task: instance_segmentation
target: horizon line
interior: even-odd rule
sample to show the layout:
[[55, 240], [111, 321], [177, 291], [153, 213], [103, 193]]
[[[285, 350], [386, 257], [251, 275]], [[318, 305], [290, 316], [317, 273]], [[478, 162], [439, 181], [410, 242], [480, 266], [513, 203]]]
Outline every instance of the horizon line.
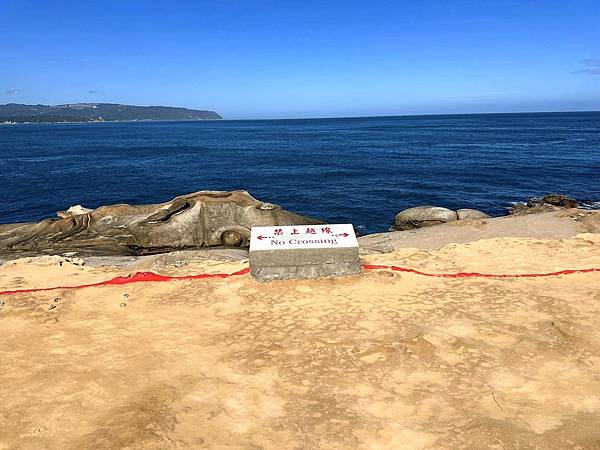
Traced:
[[[390, 118], [431, 117], [454, 116], [508, 115], [558, 114], [596, 113], [600, 113], [600, 110], [545, 110], [540, 111], [523, 111], [501, 112], [465, 112], [408, 114], [388, 114], [366, 115], [332, 116], [280, 117], [246, 118], [227, 118], [221, 115], [221, 119], [178, 120], [126, 120], [75, 122], [27, 122], [15, 123], [18, 125], [71, 124], [75, 123], [81, 124], [92, 123], [96, 124], [107, 123], [121, 123], [132, 122], [136, 123], [159, 122], [218, 122], [241, 121], [275, 121], [298, 120], [325, 120], [348, 119]], [[130, 106], [147, 106], [145, 105], [132, 105], [121, 103], [95, 102], [80, 102], [76, 103], [66, 103], [53, 105], [57, 106], [79, 104], [108, 104]], [[196, 108], [179, 106], [165, 106], [172, 108], [183, 108], [193, 110]], [[166, 107], [163, 105], [148, 105], [151, 107]], [[20, 103], [6, 103], [1, 105], [18, 104]], [[211, 111], [216, 112], [215, 110], [196, 110], [199, 111]], [[45, 105], [38, 103], [37, 105]]]
[[409, 117], [453, 116], [478, 115], [505, 115], [528, 114], [553, 114], [600, 113], [600, 110], [574, 110], [558, 111], [551, 110], [547, 111], [525, 111], [503, 112], [476, 112], [454, 113], [434, 113], [412, 114], [394, 114], [343, 116], [324, 116], [290, 117], [276, 117], [254, 118], [224, 118], [217, 120], [213, 120], [218, 122], [227, 121], [248, 121], [271, 120], [316, 120], [339, 119], [355, 119], [378, 118]]

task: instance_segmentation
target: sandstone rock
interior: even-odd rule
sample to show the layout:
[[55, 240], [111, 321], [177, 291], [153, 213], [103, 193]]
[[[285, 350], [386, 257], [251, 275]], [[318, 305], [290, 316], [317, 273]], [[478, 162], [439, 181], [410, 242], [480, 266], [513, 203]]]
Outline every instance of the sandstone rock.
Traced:
[[470, 209], [466, 208], [468, 209], [461, 209], [457, 210], [457, 214], [458, 220], [465, 220], [476, 219], [489, 218], [490, 216], [483, 212], [475, 209]]
[[86, 208], [81, 205], [74, 205], [69, 208], [65, 211], [61, 211], [57, 212], [57, 216], [61, 218], [67, 218], [72, 216], [85, 214], [89, 213], [93, 211], [92, 209]]
[[58, 219], [46, 219], [37, 223], [0, 226], [0, 255], [11, 258], [44, 254], [63, 254], [69, 251], [75, 251], [82, 257], [91, 256], [143, 255], [226, 245], [244, 247], [248, 245], [252, 226], [320, 224], [321, 221], [285, 211], [278, 205], [266, 204], [254, 198], [246, 191], [221, 192], [217, 191], [202, 191], [181, 196], [167, 203], [135, 206], [125, 204], [104, 206], [88, 211], [83, 207], [75, 208], [73, 212], [87, 211], [81, 214], [70, 214]]
[[392, 228], [396, 230], [407, 230], [440, 224], [459, 219], [456, 212], [446, 208], [426, 205], [410, 208], [402, 211], [396, 215], [394, 225]]

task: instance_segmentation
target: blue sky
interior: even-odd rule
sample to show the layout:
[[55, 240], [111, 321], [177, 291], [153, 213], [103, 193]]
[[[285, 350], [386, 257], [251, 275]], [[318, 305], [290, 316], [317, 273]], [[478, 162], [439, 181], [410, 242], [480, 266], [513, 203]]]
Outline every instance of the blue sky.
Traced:
[[227, 118], [316, 117], [476, 112], [600, 110], [600, 7], [597, 1], [411, 1], [224, 1], [52, 1], [0, 0], [0, 103], [15, 102], [28, 103], [113, 102], [146, 105], [169, 105], [216, 110]]

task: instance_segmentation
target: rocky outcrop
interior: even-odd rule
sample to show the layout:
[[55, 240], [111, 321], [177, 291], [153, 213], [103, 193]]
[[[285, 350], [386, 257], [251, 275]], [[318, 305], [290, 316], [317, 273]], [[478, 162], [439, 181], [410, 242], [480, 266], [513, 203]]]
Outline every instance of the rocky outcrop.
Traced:
[[555, 211], [561, 208], [546, 204], [541, 204], [533, 206], [526, 204], [516, 204], [508, 210], [509, 215], [520, 215], [537, 214]]
[[425, 205], [411, 208], [402, 211], [396, 215], [394, 225], [390, 228], [390, 232], [396, 230], [400, 231], [437, 225], [458, 220], [478, 219], [490, 217], [488, 215], [480, 211], [473, 209], [462, 209], [455, 211], [441, 207]]
[[509, 209], [509, 214], [513, 215], [536, 214], [545, 212], [549, 212], [565, 208], [576, 208], [579, 206], [579, 202], [575, 198], [560, 194], [550, 194], [540, 198], [533, 198], [528, 200], [526, 204], [517, 204]]
[[559, 194], [549, 194], [542, 198], [542, 202], [548, 204], [564, 208], [576, 208], [579, 206], [579, 202], [575, 199], [571, 197], [565, 195]]
[[490, 217], [489, 215], [481, 211], [475, 209], [471, 209], [465, 208], [467, 209], [460, 209], [455, 212], [457, 212], [458, 220], [468, 220], [488, 218]]
[[[446, 208], [426, 205], [410, 208], [402, 211], [396, 215], [394, 224], [389, 231], [397, 231], [408, 230], [441, 224], [458, 220], [477, 220], [491, 217], [482, 211], [467, 208], [454, 211]], [[550, 194], [540, 198], [533, 198], [522, 204], [517, 204], [509, 209], [509, 215], [521, 215], [536, 214], [557, 211], [562, 209], [579, 207], [579, 202], [575, 199], [566, 195], [560, 194]]]
[[440, 248], [450, 244], [469, 243], [485, 239], [513, 238], [553, 240], [573, 238], [582, 233], [600, 234], [600, 210], [581, 210], [572, 211], [564, 209], [558, 209], [552, 212], [524, 215], [511, 215], [499, 217], [492, 217], [482, 220], [467, 220], [450, 222], [436, 226], [421, 228], [406, 232], [385, 232], [358, 237], [358, 241], [361, 255], [367, 255], [398, 252], [403, 249], [411, 248], [432, 250]]
[[136, 206], [124, 204], [105, 206], [92, 210], [81, 207], [75, 207], [60, 213], [58, 219], [48, 219], [35, 223], [0, 225], [0, 255], [6, 259], [43, 254], [63, 254], [74, 251], [79, 256], [126, 255], [141, 255], [216, 246], [244, 247], [248, 245], [251, 227], [256, 226], [318, 224], [323, 222], [287, 211], [276, 205], [259, 201], [245, 191], [222, 192], [218, 191], [202, 191], [178, 197], [166, 203]]

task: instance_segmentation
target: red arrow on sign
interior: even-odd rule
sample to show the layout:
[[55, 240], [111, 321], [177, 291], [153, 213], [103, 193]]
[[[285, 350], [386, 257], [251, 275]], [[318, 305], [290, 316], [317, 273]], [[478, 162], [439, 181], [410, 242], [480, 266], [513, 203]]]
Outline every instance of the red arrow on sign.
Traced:
[[340, 233], [342, 234], [338, 234], [338, 236], [347, 237], [350, 235], [347, 233]]
[[256, 237], [258, 238], [257, 239], [259, 240], [268, 239], [272, 237], [267, 237], [260, 235]]

